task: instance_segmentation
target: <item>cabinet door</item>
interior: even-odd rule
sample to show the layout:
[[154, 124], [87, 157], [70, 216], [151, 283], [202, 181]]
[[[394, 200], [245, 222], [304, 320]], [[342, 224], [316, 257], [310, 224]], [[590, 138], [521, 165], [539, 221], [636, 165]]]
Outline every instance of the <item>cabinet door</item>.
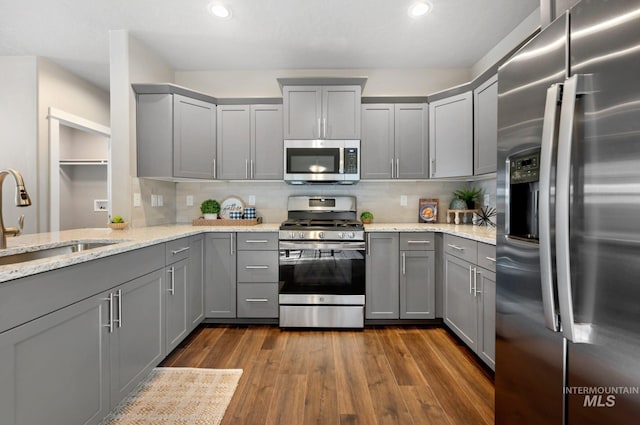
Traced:
[[188, 315], [189, 329], [193, 330], [204, 318], [204, 234], [199, 234], [190, 237], [189, 275], [188, 276], [189, 280], [188, 293], [187, 297], [188, 301]]
[[491, 368], [495, 370], [495, 312], [496, 290], [496, 282], [495, 273], [478, 267], [477, 272], [477, 277], [478, 295], [477, 299], [478, 305], [478, 342], [477, 353]]
[[361, 179], [388, 179], [392, 178], [392, 173], [394, 157], [394, 121], [395, 108], [393, 104], [364, 104], [361, 108], [362, 127], [361, 156], [361, 163], [362, 167], [361, 174]]
[[114, 316], [117, 324], [110, 338], [110, 369], [111, 391], [111, 408], [115, 407], [124, 397], [132, 391], [135, 387], [164, 357], [164, 309], [165, 273], [163, 269], [135, 279], [112, 290], [115, 294], [115, 301]]
[[283, 126], [282, 105], [251, 105], [251, 112], [251, 178], [259, 180], [282, 180], [284, 168], [283, 161], [284, 152], [283, 145]]
[[398, 259], [399, 235], [395, 233], [367, 233], [368, 241], [366, 263], [366, 277], [365, 318], [370, 319], [399, 319], [399, 263]]
[[497, 80], [497, 75], [491, 78], [474, 90], [474, 175], [496, 172], [497, 156], [497, 107], [498, 103]]
[[429, 177], [428, 170], [428, 121], [427, 119], [428, 109], [426, 104], [397, 104], [395, 107], [395, 152], [396, 164], [395, 177], [402, 179], [425, 179]]
[[173, 105], [174, 116], [173, 141], [173, 177], [214, 179], [216, 155], [216, 106], [209, 103], [174, 94]]
[[172, 177], [174, 165], [173, 142], [173, 96], [169, 94], [139, 94], [137, 98], [136, 121], [137, 177]]
[[205, 265], [206, 269], [205, 295], [206, 317], [211, 318], [236, 318], [236, 254], [235, 233], [214, 233], [212, 234], [207, 234], [205, 240]]
[[473, 174], [473, 150], [472, 95], [470, 91], [458, 95], [432, 102], [429, 106], [429, 154], [431, 162], [430, 173], [432, 178], [446, 177], [469, 176]]
[[250, 178], [250, 162], [251, 156], [250, 152], [251, 140], [250, 109], [249, 105], [226, 105], [217, 107], [217, 178], [222, 179], [230, 179], [237, 180]]
[[473, 281], [472, 270], [473, 266], [468, 262], [449, 254], [445, 254], [444, 309], [444, 321], [467, 345], [475, 351], [477, 342], [477, 311], [476, 302], [473, 295]]
[[284, 86], [283, 91], [284, 121], [284, 139], [316, 139], [321, 138], [322, 96], [322, 88], [319, 86]]
[[360, 139], [360, 132], [361, 122], [360, 118], [361, 108], [361, 86], [325, 86], [322, 92], [322, 121], [321, 125], [322, 133], [321, 138], [339, 140]]
[[189, 329], [189, 324], [187, 310], [187, 299], [189, 276], [188, 269], [189, 259], [183, 259], [167, 267], [165, 271], [166, 275], [165, 292], [166, 296], [165, 305], [165, 326], [166, 344], [165, 353], [168, 354], [188, 335]]
[[102, 294], [87, 299], [0, 334], [0, 422], [7, 425], [34, 424], [64, 425], [73, 424], [98, 424], [109, 411], [108, 340], [109, 303], [105, 300], [109, 295]]
[[400, 319], [430, 319], [435, 318], [435, 255], [433, 251], [401, 251], [400, 256]]

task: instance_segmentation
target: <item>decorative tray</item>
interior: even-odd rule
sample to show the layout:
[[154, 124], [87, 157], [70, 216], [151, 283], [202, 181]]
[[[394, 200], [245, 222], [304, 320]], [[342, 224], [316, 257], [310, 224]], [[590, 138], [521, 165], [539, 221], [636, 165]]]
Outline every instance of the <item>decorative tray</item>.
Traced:
[[224, 219], [220, 218], [212, 220], [201, 218], [197, 218], [192, 220], [192, 225], [195, 226], [251, 226], [263, 223], [262, 222], [262, 217], [258, 217], [254, 219]]

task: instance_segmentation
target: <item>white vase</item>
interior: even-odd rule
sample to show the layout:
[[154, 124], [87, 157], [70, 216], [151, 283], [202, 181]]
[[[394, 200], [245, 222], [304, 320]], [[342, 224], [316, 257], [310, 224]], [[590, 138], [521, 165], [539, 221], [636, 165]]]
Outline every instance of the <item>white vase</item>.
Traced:
[[213, 220], [217, 219], [217, 214], [204, 214], [204, 219]]

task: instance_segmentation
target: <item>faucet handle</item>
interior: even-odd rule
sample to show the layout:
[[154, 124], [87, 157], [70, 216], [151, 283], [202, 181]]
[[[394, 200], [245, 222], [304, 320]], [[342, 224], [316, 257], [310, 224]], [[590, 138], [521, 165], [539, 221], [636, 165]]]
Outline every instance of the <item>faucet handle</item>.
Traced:
[[18, 234], [23, 230], [25, 215], [23, 214], [21, 214], [18, 221], [19, 230]]

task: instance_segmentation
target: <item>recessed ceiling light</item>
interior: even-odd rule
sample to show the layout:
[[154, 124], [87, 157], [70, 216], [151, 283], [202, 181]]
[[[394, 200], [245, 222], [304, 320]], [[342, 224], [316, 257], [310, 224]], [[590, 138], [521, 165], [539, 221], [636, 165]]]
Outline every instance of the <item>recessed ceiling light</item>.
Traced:
[[432, 7], [430, 3], [421, 1], [419, 1], [412, 4], [409, 8], [408, 13], [412, 18], [416, 18], [420, 17], [424, 15], [430, 11]]
[[208, 7], [209, 12], [213, 15], [221, 19], [230, 19], [232, 14], [231, 15], [231, 10], [222, 4], [220, 3], [211, 3]]

